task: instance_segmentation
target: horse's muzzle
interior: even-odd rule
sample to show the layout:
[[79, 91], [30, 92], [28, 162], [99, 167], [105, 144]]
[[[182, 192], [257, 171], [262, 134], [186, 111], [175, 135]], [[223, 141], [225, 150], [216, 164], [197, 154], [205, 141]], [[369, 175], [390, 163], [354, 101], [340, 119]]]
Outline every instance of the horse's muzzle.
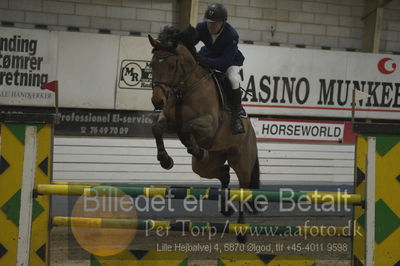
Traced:
[[152, 97], [151, 99], [152, 103], [156, 110], [162, 110], [164, 106], [164, 104], [166, 100], [166, 96], [164, 91], [162, 87], [162, 85], [157, 85], [153, 87]]
[[152, 99], [152, 103], [155, 109], [158, 110], [162, 110], [164, 105], [164, 102], [161, 100], [157, 101]]

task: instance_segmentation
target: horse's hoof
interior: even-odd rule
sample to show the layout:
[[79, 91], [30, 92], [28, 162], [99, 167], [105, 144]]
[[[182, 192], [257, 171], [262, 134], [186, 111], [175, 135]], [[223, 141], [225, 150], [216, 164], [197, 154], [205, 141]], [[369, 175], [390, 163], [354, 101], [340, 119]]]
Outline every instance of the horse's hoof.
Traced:
[[168, 170], [170, 169], [174, 166], [174, 162], [173, 160], [170, 156], [166, 156], [168, 157], [161, 159], [163, 160], [159, 160], [160, 162], [160, 164], [164, 169]]
[[236, 236], [236, 240], [237, 239], [239, 243], [246, 243], [247, 241], [247, 234], [239, 234]]

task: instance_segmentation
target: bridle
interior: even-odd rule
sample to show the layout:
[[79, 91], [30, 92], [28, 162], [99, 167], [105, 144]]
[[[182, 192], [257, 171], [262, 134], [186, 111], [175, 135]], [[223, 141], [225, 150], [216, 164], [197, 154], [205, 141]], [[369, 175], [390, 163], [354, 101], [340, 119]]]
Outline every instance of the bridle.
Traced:
[[[173, 75], [173, 78], [171, 82], [153, 81], [152, 84], [153, 89], [159, 86], [168, 100], [169, 94], [173, 94], [178, 100], [182, 100], [185, 93], [190, 89], [192, 89], [198, 85], [200, 81], [207, 77], [211, 75], [208, 73], [190, 85], [184, 85], [187, 81], [194, 73], [198, 69], [198, 64], [195, 65], [192, 70], [187, 73], [183, 79], [177, 81], [179, 73], [179, 67], [184, 72], [184, 69], [181, 64], [179, 55], [176, 51], [172, 51], [168, 49], [159, 48], [154, 50], [161, 50], [169, 52], [169, 54], [162, 56], [155, 56], [158, 60], [167, 58], [172, 56], [176, 56], [175, 67], [175, 71]], [[165, 92], [164, 85], [170, 89], [169, 92]], [[183, 89], [186, 88], [186, 90]]]
[[155, 81], [152, 82], [153, 86], [164, 85], [172, 88], [173, 87], [177, 87], [182, 82], [178, 82], [176, 81], [178, 73], [178, 66], [180, 66], [179, 57], [177, 54], [170, 53], [172, 54], [168, 54], [165, 56], [154, 56], [159, 60], [165, 59], [172, 56], [176, 56], [175, 69], [175, 70], [172, 81], [171, 82], [167, 82]]

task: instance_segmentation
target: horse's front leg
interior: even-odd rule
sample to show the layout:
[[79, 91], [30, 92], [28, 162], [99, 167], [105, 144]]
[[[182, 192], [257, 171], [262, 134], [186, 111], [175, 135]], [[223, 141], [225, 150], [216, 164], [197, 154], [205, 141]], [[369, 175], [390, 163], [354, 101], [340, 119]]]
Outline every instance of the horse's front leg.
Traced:
[[163, 168], [168, 170], [172, 168], [174, 164], [174, 163], [173, 159], [169, 156], [165, 148], [164, 144], [163, 135], [165, 131], [167, 126], [167, 122], [162, 110], [157, 121], [154, 125], [153, 124], [152, 131], [153, 135], [156, 141], [157, 151], [157, 159], [160, 163], [160, 164]]
[[180, 137], [183, 144], [187, 147], [188, 153], [192, 154], [195, 158], [201, 161], [207, 161], [209, 158], [209, 154], [206, 148], [210, 148], [212, 145], [212, 137], [215, 133], [215, 127], [213, 127], [212, 118], [210, 115], [205, 115], [189, 121], [183, 124], [180, 133]]

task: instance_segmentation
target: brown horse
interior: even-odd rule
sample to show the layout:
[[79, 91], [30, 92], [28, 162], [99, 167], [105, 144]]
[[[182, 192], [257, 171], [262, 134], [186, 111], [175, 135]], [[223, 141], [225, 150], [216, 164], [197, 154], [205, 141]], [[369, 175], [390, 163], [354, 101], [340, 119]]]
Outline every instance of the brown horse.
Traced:
[[[229, 167], [233, 168], [238, 178], [241, 188], [250, 188], [255, 189], [259, 188], [259, 166], [257, 152], [256, 136], [249, 118], [242, 118], [246, 133], [233, 136], [230, 129], [230, 113], [224, 111], [216, 85], [209, 71], [197, 63], [191, 52], [194, 47], [187, 47], [174, 38], [154, 39], [149, 35], [149, 40], [154, 49], [151, 63], [153, 78], [153, 91], [152, 102], [155, 107], [162, 109], [158, 120], [153, 127], [153, 132], [158, 149], [157, 157], [162, 167], [170, 170], [173, 166], [173, 161], [165, 149], [163, 139], [163, 133], [176, 133], [189, 152], [192, 156], [192, 168], [194, 172], [204, 178], [215, 178], [219, 179], [223, 188], [227, 188], [230, 180], [229, 173]], [[243, 213], [240, 208], [239, 217], [240, 224], [244, 222]]]

